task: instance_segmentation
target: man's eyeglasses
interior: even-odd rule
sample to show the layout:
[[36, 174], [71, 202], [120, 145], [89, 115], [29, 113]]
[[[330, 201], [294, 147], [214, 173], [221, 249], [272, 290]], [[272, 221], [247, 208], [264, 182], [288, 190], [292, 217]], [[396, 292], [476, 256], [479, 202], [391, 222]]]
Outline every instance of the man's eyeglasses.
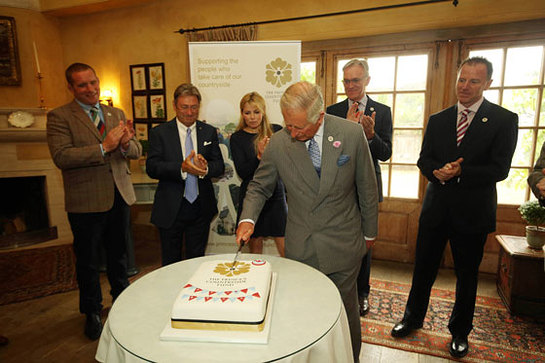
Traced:
[[360, 78], [355, 78], [351, 79], [343, 79], [342, 81], [345, 85], [349, 85], [350, 83], [357, 84], [359, 83], [364, 79]]

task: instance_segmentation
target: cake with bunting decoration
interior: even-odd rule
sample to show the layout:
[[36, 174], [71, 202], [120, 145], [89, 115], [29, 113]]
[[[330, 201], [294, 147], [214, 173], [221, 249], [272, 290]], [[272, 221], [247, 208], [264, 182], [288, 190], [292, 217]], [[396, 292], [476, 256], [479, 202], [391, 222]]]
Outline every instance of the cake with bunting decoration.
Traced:
[[248, 331], [262, 331], [263, 329], [270, 292], [272, 272], [271, 265], [266, 260], [237, 261], [234, 266], [232, 261], [213, 260], [202, 263], [189, 280], [184, 284], [173, 305], [171, 316], [171, 327], [179, 329], [217, 330]]

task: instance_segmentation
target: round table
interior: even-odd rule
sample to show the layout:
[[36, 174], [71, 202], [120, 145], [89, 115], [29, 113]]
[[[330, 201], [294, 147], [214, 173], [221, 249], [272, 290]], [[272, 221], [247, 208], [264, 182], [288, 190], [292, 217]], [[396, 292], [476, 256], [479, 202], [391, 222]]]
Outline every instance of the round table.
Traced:
[[241, 254], [240, 260], [264, 259], [270, 262], [273, 272], [277, 273], [276, 288], [268, 344], [215, 343], [199, 342], [162, 341], [158, 337], [169, 320], [173, 302], [183, 285], [202, 262], [209, 260], [219, 260], [232, 261], [234, 254], [212, 255], [184, 261], [160, 268], [144, 276], [131, 285], [120, 295], [111, 309], [103, 330], [95, 358], [101, 362], [134, 362], [149, 361], [166, 362], [171, 361], [198, 362], [266, 362], [271, 361], [294, 362], [348, 362], [353, 359], [347, 318], [338, 290], [328, 277], [317, 270], [296, 261], [274, 256], [249, 254]]

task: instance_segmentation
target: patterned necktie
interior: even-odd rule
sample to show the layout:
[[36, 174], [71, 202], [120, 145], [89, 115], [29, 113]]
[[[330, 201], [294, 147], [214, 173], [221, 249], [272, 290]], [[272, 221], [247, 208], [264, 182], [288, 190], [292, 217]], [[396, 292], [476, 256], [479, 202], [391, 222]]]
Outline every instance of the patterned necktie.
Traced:
[[469, 125], [469, 123], [468, 116], [471, 111], [468, 109], [466, 109], [462, 111], [460, 120], [459, 120], [457, 128], [457, 146], [460, 146], [460, 144], [462, 140]]
[[[198, 187], [197, 185], [198, 181], [196, 176], [188, 173], [186, 178], [185, 185], [185, 197], [191, 204], [197, 199], [198, 191]], [[187, 127], [187, 134], [185, 142], [185, 146], [186, 156], [188, 156], [194, 148], [191, 136], [191, 129]]]
[[319, 147], [317, 143], [314, 138], [311, 138], [308, 147], [308, 151], [313, 165], [318, 175], [319, 177], [321, 173], [321, 160]]
[[103, 122], [100, 118], [99, 112], [97, 107], [93, 106], [90, 110], [90, 115], [93, 122], [97, 128], [98, 132], [103, 140], [105, 136], [105, 126]]

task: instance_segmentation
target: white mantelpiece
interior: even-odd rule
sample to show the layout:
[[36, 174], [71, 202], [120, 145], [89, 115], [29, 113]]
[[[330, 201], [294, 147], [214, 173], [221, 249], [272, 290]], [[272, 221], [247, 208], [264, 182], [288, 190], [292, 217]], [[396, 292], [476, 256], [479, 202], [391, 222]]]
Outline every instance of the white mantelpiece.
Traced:
[[[48, 149], [46, 137], [46, 118], [47, 110], [38, 108], [0, 108], [0, 178], [13, 177], [46, 176], [46, 196], [49, 215], [50, 226], [58, 226], [58, 239], [41, 245], [70, 243], [72, 239], [71, 233], [64, 208], [64, 192], [61, 171], [54, 165]], [[20, 128], [12, 127], [7, 121], [10, 114], [16, 111], [30, 112], [35, 118], [34, 124], [26, 128]]]

